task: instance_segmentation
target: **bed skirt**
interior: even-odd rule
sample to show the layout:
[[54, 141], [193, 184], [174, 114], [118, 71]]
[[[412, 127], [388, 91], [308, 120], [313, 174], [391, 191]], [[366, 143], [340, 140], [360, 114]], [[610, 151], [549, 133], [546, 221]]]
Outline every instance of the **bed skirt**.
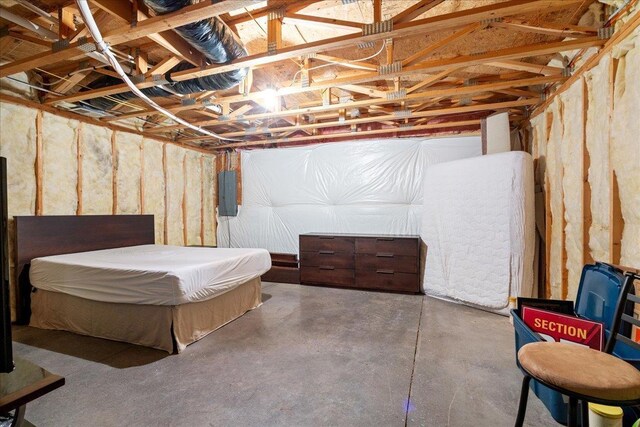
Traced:
[[31, 313], [30, 326], [44, 329], [63, 330], [85, 335], [130, 343], [167, 351], [180, 353], [188, 345], [200, 339], [251, 310], [261, 305], [261, 282], [259, 276], [209, 300], [173, 306], [158, 306], [100, 302], [56, 292], [39, 290], [31, 294]]

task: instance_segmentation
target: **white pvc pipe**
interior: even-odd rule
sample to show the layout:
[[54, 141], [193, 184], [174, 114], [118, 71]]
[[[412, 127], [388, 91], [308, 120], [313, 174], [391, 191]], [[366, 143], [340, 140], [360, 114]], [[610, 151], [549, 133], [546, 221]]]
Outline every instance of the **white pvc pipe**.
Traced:
[[20, 16], [15, 14], [8, 10], [0, 7], [0, 18], [7, 20], [36, 33], [47, 39], [54, 41], [58, 40], [58, 34], [40, 26]]

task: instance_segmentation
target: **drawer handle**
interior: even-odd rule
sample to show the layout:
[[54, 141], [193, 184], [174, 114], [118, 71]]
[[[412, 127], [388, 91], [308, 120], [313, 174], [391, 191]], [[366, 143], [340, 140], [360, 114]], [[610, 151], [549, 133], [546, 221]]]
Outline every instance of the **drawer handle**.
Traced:
[[336, 268], [333, 266], [319, 266], [319, 269], [322, 270], [333, 270]]
[[319, 236], [319, 239], [328, 240], [332, 240], [336, 237], [332, 236]]
[[394, 256], [394, 254], [392, 253], [378, 252], [380, 253], [376, 253], [376, 257], [391, 258], [395, 257]]
[[375, 271], [377, 272], [375, 273], [382, 274], [394, 274], [394, 270], [380, 269], [379, 269]]
[[334, 255], [335, 253], [335, 251], [327, 250], [321, 250], [320, 249], [319, 254], [324, 255]]
[[376, 240], [381, 241], [392, 241], [396, 239], [389, 237], [379, 237], [377, 238], [376, 239]]

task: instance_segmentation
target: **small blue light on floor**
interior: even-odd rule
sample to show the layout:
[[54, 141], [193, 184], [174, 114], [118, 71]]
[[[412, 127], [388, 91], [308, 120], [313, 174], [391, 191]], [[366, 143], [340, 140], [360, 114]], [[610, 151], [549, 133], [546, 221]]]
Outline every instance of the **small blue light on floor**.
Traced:
[[415, 406], [408, 400], [410, 399], [406, 399], [404, 402], [404, 406], [403, 404], [406, 413], [413, 412], [411, 411], [415, 410]]

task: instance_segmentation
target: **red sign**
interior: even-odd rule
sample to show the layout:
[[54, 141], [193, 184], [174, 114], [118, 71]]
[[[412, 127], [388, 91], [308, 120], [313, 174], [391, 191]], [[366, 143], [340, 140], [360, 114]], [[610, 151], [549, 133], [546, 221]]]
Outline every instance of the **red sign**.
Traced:
[[602, 351], [604, 340], [604, 332], [602, 323], [587, 320], [544, 310], [523, 306], [522, 309], [522, 318], [525, 324], [533, 331], [541, 335], [545, 341], [567, 342], [574, 343], [590, 347], [598, 351]]

